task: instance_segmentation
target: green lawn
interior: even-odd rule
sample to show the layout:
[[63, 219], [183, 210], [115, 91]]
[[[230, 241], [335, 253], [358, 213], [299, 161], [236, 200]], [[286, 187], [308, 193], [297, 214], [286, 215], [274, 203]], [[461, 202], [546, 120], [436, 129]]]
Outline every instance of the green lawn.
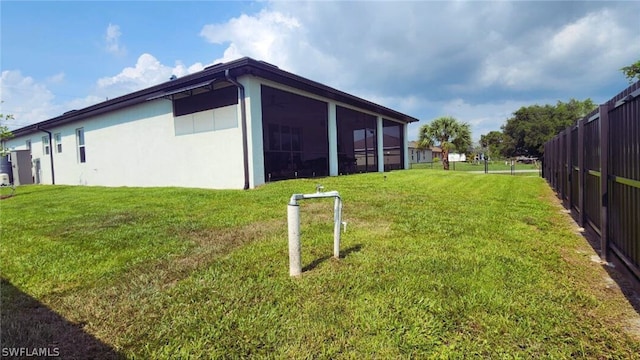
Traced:
[[[475, 164], [466, 162], [450, 162], [450, 170], [461, 171], [484, 171], [484, 163]], [[505, 165], [505, 161], [492, 161], [488, 163], [488, 171], [510, 171], [511, 167], [510, 163]], [[427, 169], [442, 170], [442, 162], [436, 162], [434, 163], [421, 163], [411, 164], [411, 169]], [[514, 170], [539, 170], [540, 164], [528, 164], [516, 163], [514, 166]]]
[[[430, 358], [490, 357], [497, 358], [632, 358], [640, 352], [640, 339], [625, 331], [628, 319], [635, 313], [619, 290], [606, 286], [604, 269], [589, 259], [594, 252], [574, 230], [545, 181], [535, 176], [503, 176], [439, 171], [412, 170], [378, 174], [369, 174], [271, 183], [251, 191], [221, 191], [169, 188], [121, 188], [46, 186], [20, 186], [13, 197], [1, 201], [0, 267], [2, 278], [2, 348], [58, 346], [63, 357], [83, 352], [91, 357], [164, 358], [395, 358], [401, 357]], [[292, 193], [313, 192], [317, 183], [342, 194], [347, 231], [342, 238], [342, 259], [332, 259], [332, 200], [302, 201], [302, 227], [303, 277], [293, 280], [288, 274], [286, 204]]]

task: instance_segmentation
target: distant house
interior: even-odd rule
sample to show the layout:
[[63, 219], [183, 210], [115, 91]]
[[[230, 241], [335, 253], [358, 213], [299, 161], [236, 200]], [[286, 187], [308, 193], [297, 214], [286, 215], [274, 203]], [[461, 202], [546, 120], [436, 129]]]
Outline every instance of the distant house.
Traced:
[[449, 162], [466, 162], [466, 154], [462, 153], [462, 154], [454, 152], [448, 154], [448, 158]]
[[441, 160], [442, 160], [442, 149], [439, 147], [434, 147], [436, 146], [432, 147], [429, 149], [433, 152], [432, 153], [433, 158], [437, 158]]
[[433, 157], [431, 149], [419, 149], [417, 141], [411, 141], [408, 143], [409, 155], [409, 161], [411, 164], [422, 163], [429, 163], [433, 162]]
[[57, 117], [13, 131], [14, 137], [4, 143], [12, 151], [29, 150], [33, 177], [36, 183], [112, 186], [169, 186], [238, 189], [253, 188], [269, 181], [301, 177], [334, 176], [344, 173], [371, 172], [409, 168], [407, 125], [418, 119], [280, 69], [276, 66], [248, 58], [212, 65], [201, 71], [82, 109], [69, 111]]

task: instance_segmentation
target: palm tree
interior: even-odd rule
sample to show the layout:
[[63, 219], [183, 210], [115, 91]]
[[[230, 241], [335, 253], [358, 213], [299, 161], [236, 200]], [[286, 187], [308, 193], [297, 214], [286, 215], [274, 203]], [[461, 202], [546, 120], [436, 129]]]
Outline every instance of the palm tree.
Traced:
[[436, 118], [430, 123], [422, 126], [419, 131], [419, 137], [418, 144], [420, 148], [427, 148], [438, 144], [442, 150], [442, 161], [444, 170], [449, 170], [449, 164], [448, 157], [449, 151], [455, 149], [461, 152], [466, 152], [467, 148], [472, 144], [470, 127], [468, 123], [461, 123], [453, 117], [447, 116]]

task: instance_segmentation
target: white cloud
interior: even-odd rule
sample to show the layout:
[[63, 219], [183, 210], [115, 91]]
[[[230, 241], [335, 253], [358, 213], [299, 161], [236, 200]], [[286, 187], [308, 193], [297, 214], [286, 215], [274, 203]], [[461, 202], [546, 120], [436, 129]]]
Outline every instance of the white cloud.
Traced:
[[53, 103], [54, 95], [44, 84], [36, 82], [32, 77], [22, 75], [20, 71], [3, 71], [0, 82], [2, 102], [2, 114], [14, 114], [14, 120], [6, 124], [10, 129], [13, 129], [28, 125], [39, 120], [47, 119], [53, 115], [56, 107]]
[[125, 68], [118, 74], [114, 76], [100, 78], [97, 82], [96, 94], [110, 98], [123, 95], [168, 81], [172, 74], [179, 77], [202, 70], [204, 66], [200, 63], [196, 63], [188, 67], [178, 61], [173, 67], [162, 64], [153, 55], [145, 53], [140, 56], [134, 66]]
[[[480, 93], [494, 87], [505, 90], [552, 89], [568, 90], [576, 80], [592, 85], [615, 72], [640, 52], [640, 36], [637, 30], [637, 19], [625, 14], [631, 11], [624, 6], [607, 8], [607, 3], [546, 3], [544, 7], [530, 3], [489, 2], [404, 2], [400, 4], [388, 2], [361, 3], [357, 2], [273, 2], [254, 15], [245, 14], [222, 23], [203, 26], [201, 34], [207, 41], [217, 44], [228, 44], [223, 57], [216, 61], [228, 61], [245, 55], [274, 63], [282, 68], [347, 91], [378, 89], [385, 95], [404, 95], [419, 92], [425, 95], [460, 91]], [[596, 73], [595, 78], [583, 75]], [[637, 10], [637, 5], [627, 4]], [[439, 87], [434, 91], [429, 87]]]
[[[535, 2], [266, 2], [262, 10], [252, 14], [243, 14], [222, 22], [202, 26], [200, 36], [209, 43], [223, 45], [224, 51], [213, 56], [214, 62], [224, 62], [247, 56], [272, 63], [284, 69], [424, 120], [410, 126], [410, 137], [418, 132], [416, 127], [439, 116], [450, 115], [472, 124], [475, 137], [500, 127], [517, 108], [537, 103], [553, 103], [573, 97], [605, 100], [616, 94], [608, 88], [602, 96], [603, 83], [612, 84], [617, 77], [622, 85], [627, 84], [618, 69], [635, 61], [640, 50], [640, 34], [636, 20], [640, 2], [549, 2], [542, 6]], [[10, 81], [30, 89], [22, 96], [12, 95], [13, 106], [35, 121], [40, 121], [68, 110], [165, 82], [171, 75], [182, 76], [204, 69], [202, 62], [186, 65], [179, 61], [165, 65], [151, 54], [142, 54], [134, 64], [113, 75], [98, 79], [88, 95], [59, 105], [47, 86], [70, 81], [71, 74], [56, 74], [41, 83], [16, 71]], [[109, 24], [105, 37], [105, 50], [122, 55], [126, 50], [121, 43], [122, 34], [118, 25]], [[6, 92], [3, 72], [3, 99]]]
[[[475, 137], [492, 130], [496, 130], [521, 106], [587, 97], [604, 100], [616, 94], [607, 92], [602, 96], [603, 84], [610, 85], [618, 78], [625, 83], [618, 69], [634, 61], [640, 51], [640, 38], [636, 15], [640, 7], [637, 3], [551, 2], [541, 6], [537, 3], [518, 2], [269, 2], [259, 13], [242, 15], [224, 22], [203, 26], [201, 34], [208, 42], [227, 45], [223, 56], [217, 62], [248, 56], [270, 62], [284, 69], [428, 121], [436, 117], [449, 114], [472, 124]], [[410, 128], [410, 136], [418, 131], [414, 123]]]
[[121, 56], [126, 54], [126, 49], [120, 42], [120, 37], [122, 34], [119, 26], [110, 23], [106, 29], [105, 40], [105, 47], [106, 51], [115, 55]]
[[285, 70], [309, 75], [309, 69], [305, 64], [317, 69], [334, 73], [338, 71], [337, 62], [331, 55], [323, 52], [312, 45], [307, 39], [306, 30], [297, 18], [278, 11], [263, 10], [252, 16], [244, 14], [220, 24], [212, 24], [204, 26], [200, 34], [204, 38], [210, 43], [219, 44], [229, 44], [221, 58], [216, 59], [213, 63], [226, 62], [245, 56], [269, 62]]
[[487, 55], [478, 73], [478, 84], [484, 87], [495, 85], [517, 90], [530, 89], [555, 89], [570, 90], [578, 85], [587, 86], [595, 86], [627, 63], [631, 63], [640, 51], [640, 38], [637, 25], [635, 30], [620, 23], [618, 14], [609, 9], [602, 9], [595, 12], [588, 13], [574, 21], [555, 28], [544, 27], [532, 32], [525, 43], [510, 42], [505, 48]]
[[94, 104], [105, 99], [93, 95], [89, 95], [82, 98], [76, 98], [69, 101], [61, 102], [57, 102], [53, 92], [48, 88], [47, 84], [56, 83], [61, 79], [63, 74], [58, 74], [47, 78], [45, 82], [40, 82], [29, 76], [24, 76], [20, 71], [14, 70], [9, 71], [3, 71], [0, 83], [2, 98], [2, 114], [14, 114], [14, 120], [6, 124], [11, 129], [15, 129], [52, 118], [72, 109], [80, 109]]
[[60, 73], [56, 74], [47, 78], [47, 83], [54, 84], [62, 83], [63, 82], [65, 78], [65, 74], [63, 73]]
[[223, 24], [212, 24], [204, 26], [200, 34], [208, 41], [216, 44], [231, 43], [224, 53], [223, 57], [215, 62], [224, 62], [235, 59], [244, 55], [264, 59], [270, 59], [284, 66], [288, 65], [287, 57], [290, 51], [282, 52], [278, 50], [290, 50], [292, 45], [291, 40], [295, 40], [296, 32], [300, 30], [300, 24], [295, 18], [287, 16], [281, 13], [264, 10], [254, 16], [242, 15]]
[[134, 67], [127, 67], [114, 76], [98, 79], [94, 88], [86, 96], [74, 97], [67, 101], [58, 101], [48, 86], [62, 82], [65, 76], [61, 73], [48, 77], [45, 81], [41, 82], [16, 70], [2, 72], [1, 89], [2, 103], [2, 112], [15, 115], [15, 121], [7, 125], [12, 129], [17, 128], [52, 118], [72, 109], [79, 109], [119, 96], [168, 81], [171, 75], [182, 76], [204, 69], [200, 62], [187, 67], [179, 61], [173, 66], [162, 65], [154, 56], [147, 54], [142, 54]]

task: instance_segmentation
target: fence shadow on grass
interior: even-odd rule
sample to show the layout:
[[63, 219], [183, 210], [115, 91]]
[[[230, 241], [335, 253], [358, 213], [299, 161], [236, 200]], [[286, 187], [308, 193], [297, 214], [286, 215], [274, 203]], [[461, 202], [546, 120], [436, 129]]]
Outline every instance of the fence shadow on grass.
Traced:
[[68, 359], [120, 359], [125, 357], [114, 349], [85, 331], [82, 324], [74, 324], [40, 302], [17, 288], [6, 279], [0, 277], [0, 290], [2, 305], [1, 311], [2, 327], [2, 357], [9, 356], [9, 358], [31, 358], [58, 357]]
[[[310, 263], [302, 268], [302, 272], [310, 271], [314, 269], [323, 262], [328, 260], [332, 258], [332, 255], [329, 255], [322, 257], [315, 260]], [[345, 258], [352, 253], [358, 252], [363, 248], [362, 244], [358, 244], [340, 251], [340, 260]]]
[[[636, 312], [640, 315], [640, 281], [613, 252], [609, 252], [609, 263], [603, 263], [602, 267], [615, 282]], [[581, 232], [582, 235], [598, 255], [601, 256], [601, 244], [599, 236], [589, 225], [585, 224], [584, 231]], [[571, 215], [574, 221], [577, 221], [577, 214], [572, 210]]]

